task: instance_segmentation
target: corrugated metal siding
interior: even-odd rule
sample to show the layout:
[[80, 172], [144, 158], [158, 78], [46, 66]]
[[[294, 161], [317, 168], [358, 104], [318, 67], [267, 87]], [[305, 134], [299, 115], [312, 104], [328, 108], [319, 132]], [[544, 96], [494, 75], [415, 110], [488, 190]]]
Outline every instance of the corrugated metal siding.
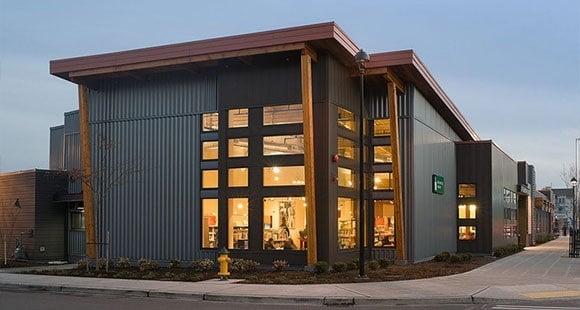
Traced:
[[75, 261], [81, 258], [85, 257], [86, 251], [86, 240], [84, 231], [69, 230], [68, 235], [68, 251], [69, 261]]
[[[417, 261], [428, 258], [442, 251], [454, 252], [457, 248], [456, 215], [456, 175], [455, 146], [454, 141], [458, 138], [446, 123], [437, 120], [442, 118], [436, 112], [419, 92], [415, 90], [413, 96], [414, 119], [413, 132], [414, 157], [413, 162], [413, 239], [414, 253], [413, 260]], [[445, 180], [445, 195], [433, 194], [431, 188], [431, 178], [432, 174], [443, 176]], [[423, 106], [423, 110], [416, 111]]]
[[[79, 115], [78, 110], [65, 113], [64, 136], [64, 154], [63, 158], [64, 162], [64, 170], [71, 172], [81, 169], [80, 146], [79, 121]], [[73, 182], [69, 182], [68, 189], [68, 194], [74, 194], [82, 192], [82, 183], [79, 179]]]
[[359, 80], [355, 78], [351, 77], [351, 71], [339, 62], [336, 58], [329, 56], [328, 59], [328, 90], [329, 102], [347, 109], [358, 114], [360, 98], [360, 93]]
[[[95, 177], [100, 180], [106, 180], [98, 184], [96, 194], [103, 197], [97, 205], [98, 237], [100, 242], [104, 242], [108, 230], [111, 238], [111, 257], [126, 256], [135, 259], [143, 257], [166, 261], [176, 257], [187, 260], [214, 255], [209, 251], [202, 252], [199, 248], [200, 231], [199, 226], [200, 207], [199, 188], [200, 167], [199, 148], [200, 113], [217, 110], [217, 88], [215, 76], [197, 77], [190, 75], [152, 77], [149, 81], [118, 81], [112, 85], [103, 83], [97, 91], [90, 90], [90, 112], [93, 169], [100, 172]], [[104, 254], [104, 246], [99, 250]], [[118, 177], [122, 173], [126, 176]]]
[[504, 237], [504, 209], [506, 205], [504, 194], [504, 187], [517, 193], [517, 163], [494, 145], [495, 144], [491, 144], [491, 193], [492, 211], [491, 228], [492, 248], [512, 244], [517, 244], [519, 238], [515, 237], [508, 238]]
[[64, 170], [64, 125], [60, 126], [52, 127], [50, 129], [50, 135], [49, 158], [49, 170]]
[[143, 119], [153, 117], [168, 117], [190, 115], [204, 111], [217, 111], [216, 96], [216, 74], [192, 75], [193, 74], [165, 73], [151, 76], [145, 80], [125, 79], [109, 80], [101, 82], [97, 89], [90, 91], [90, 117], [91, 123], [116, 120], [124, 120]]
[[198, 245], [197, 241], [199, 201], [198, 187], [199, 165], [199, 157], [195, 150], [195, 144], [198, 139], [196, 132], [200, 125], [195, 116], [185, 116], [125, 122], [104, 123], [93, 125], [91, 129], [94, 140], [99, 135], [106, 135], [115, 145], [113, 149], [94, 148], [93, 153], [93, 163], [96, 170], [102, 173], [95, 178], [104, 182], [97, 184], [97, 195], [102, 195], [103, 199], [97, 206], [100, 242], [104, 242], [107, 230], [111, 235], [111, 257], [124, 256], [135, 258], [145, 257], [161, 260], [169, 260], [175, 257], [194, 259], [194, 250]]
[[[366, 104], [369, 110], [369, 118], [373, 119], [384, 118], [389, 118], [388, 110], [387, 93], [387, 87], [385, 83], [385, 86], [381, 88], [376, 88], [374, 87], [369, 89], [365, 94]], [[403, 102], [400, 98], [399, 102]]]

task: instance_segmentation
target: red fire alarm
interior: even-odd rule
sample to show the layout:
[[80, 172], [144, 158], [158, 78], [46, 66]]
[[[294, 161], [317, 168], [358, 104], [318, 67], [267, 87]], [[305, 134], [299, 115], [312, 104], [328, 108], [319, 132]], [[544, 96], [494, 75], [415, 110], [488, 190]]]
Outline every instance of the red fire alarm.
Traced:
[[339, 158], [340, 157], [336, 154], [332, 156], [332, 162], [337, 163], [338, 163]]

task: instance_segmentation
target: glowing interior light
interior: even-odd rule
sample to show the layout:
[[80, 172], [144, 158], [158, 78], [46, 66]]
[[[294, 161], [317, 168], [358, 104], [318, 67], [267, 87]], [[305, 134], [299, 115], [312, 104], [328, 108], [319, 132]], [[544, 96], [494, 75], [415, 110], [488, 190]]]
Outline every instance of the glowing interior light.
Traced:
[[273, 172], [275, 173], [279, 173], [280, 172], [280, 168], [278, 167], [273, 167]]

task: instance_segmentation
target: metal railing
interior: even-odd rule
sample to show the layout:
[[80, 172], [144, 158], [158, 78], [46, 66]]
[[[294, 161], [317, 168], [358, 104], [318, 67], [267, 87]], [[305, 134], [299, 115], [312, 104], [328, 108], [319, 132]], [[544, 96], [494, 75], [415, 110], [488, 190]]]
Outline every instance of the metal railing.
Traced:
[[580, 235], [579, 231], [575, 230], [571, 230], [570, 232], [569, 243], [569, 256], [572, 257], [579, 257], [580, 255]]

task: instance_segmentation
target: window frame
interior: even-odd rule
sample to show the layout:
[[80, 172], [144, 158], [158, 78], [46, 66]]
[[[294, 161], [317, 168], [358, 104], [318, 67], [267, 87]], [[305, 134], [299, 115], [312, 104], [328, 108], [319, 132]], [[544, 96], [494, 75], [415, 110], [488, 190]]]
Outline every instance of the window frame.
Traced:
[[[250, 114], [249, 108], [231, 108], [233, 109], [228, 109], [228, 129], [241, 128], [248, 128], [249, 126], [249, 112]], [[247, 111], [246, 112], [245, 117], [245, 125], [239, 126], [233, 126], [232, 123], [232, 113], [239, 112], [240, 112], [240, 115], [244, 115], [241, 113], [243, 110]]]
[[[201, 157], [202, 161], [215, 161], [219, 159], [219, 141], [217, 140], [204, 140], [206, 141], [201, 141]], [[204, 155], [204, 144], [209, 143], [214, 143], [214, 141], [217, 146], [217, 154], [215, 158], [205, 158]]]
[[[462, 199], [477, 198], [478, 196], [478, 187], [477, 183], [457, 183], [457, 197], [458, 199]], [[460, 196], [460, 189], [461, 185], [473, 185], [474, 187], [474, 195], [472, 196]]]
[[[218, 132], [219, 130], [219, 112], [217, 111], [213, 111], [215, 112], [210, 112], [202, 113], [201, 116], [201, 132], [203, 133]], [[214, 129], [208, 129], [206, 130], [204, 126], [204, 121], [206, 116], [212, 116], [210, 115], [215, 115], [217, 119], [216, 120], [216, 128]]]
[[[200, 221], [200, 232], [201, 236], [200, 241], [200, 249], [205, 250], [214, 250], [219, 248], [220, 244], [219, 245], [220, 236], [219, 213], [219, 198], [215, 197], [200, 198], [200, 214], [201, 212]], [[217, 228], [217, 232], [215, 234], [215, 247], [205, 247], [203, 237], [204, 230], [203, 232], [204, 226], [204, 200], [214, 200], [217, 202], [216, 213], [216, 223], [215, 227]], [[209, 229], [208, 232], [209, 234]]]

